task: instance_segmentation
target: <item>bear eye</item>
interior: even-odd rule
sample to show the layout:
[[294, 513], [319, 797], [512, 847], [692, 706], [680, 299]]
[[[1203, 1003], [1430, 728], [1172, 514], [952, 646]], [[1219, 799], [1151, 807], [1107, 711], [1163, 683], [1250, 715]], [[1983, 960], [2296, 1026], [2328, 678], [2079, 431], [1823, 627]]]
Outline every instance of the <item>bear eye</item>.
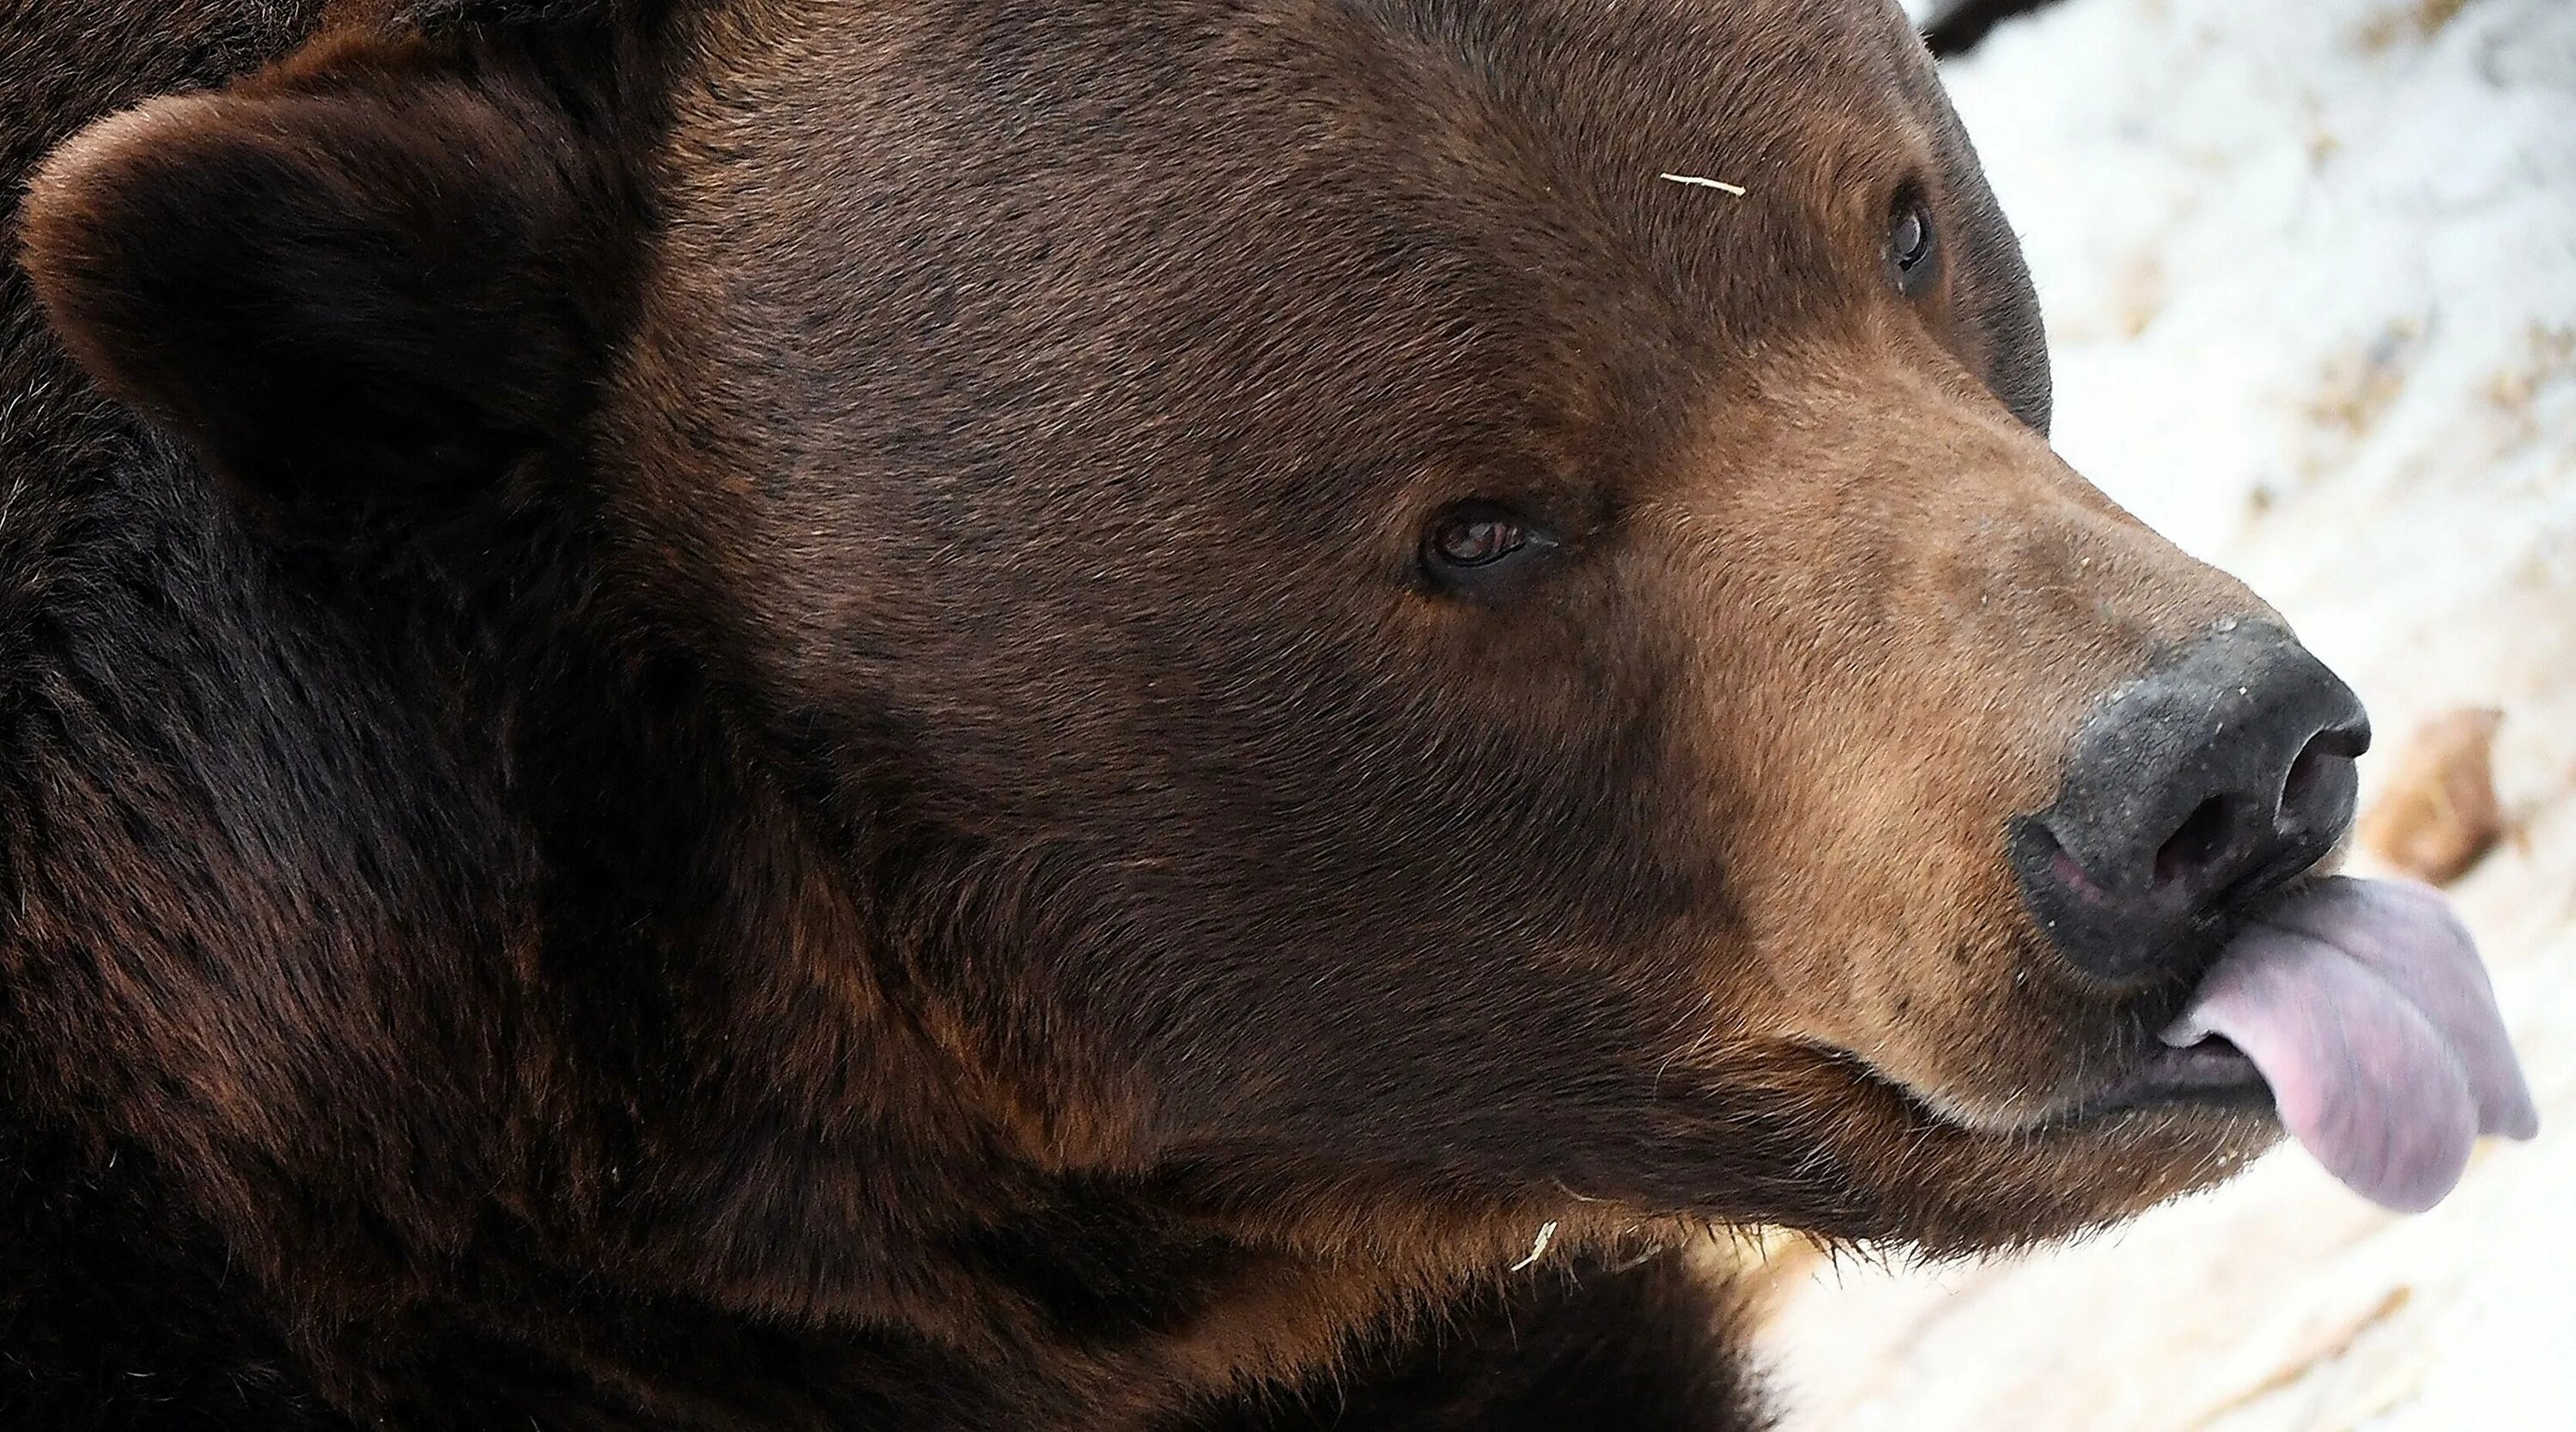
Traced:
[[1420, 558], [1427, 573], [1435, 580], [1450, 584], [1481, 580], [1520, 564], [1515, 560], [1554, 547], [1553, 539], [1514, 512], [1493, 503], [1472, 502], [1447, 509], [1432, 520], [1423, 533]]
[[1918, 297], [1929, 289], [1937, 272], [1937, 236], [1928, 207], [1918, 196], [1901, 199], [1892, 217], [1888, 241], [1888, 253], [1898, 289], [1909, 298]]

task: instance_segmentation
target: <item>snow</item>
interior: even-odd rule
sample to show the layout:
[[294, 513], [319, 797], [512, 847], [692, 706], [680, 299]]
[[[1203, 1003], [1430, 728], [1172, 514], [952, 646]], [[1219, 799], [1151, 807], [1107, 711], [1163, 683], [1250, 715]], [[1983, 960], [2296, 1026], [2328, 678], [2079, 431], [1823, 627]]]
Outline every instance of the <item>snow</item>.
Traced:
[[1791, 1281], [1768, 1333], [1794, 1430], [2083, 1428], [2083, 1432], [2576, 1429], [2576, 117], [2576, 5], [2564, 0], [2071, 0], [2004, 28], [1948, 71], [1953, 93], [2025, 243], [2053, 330], [2060, 451], [2120, 502], [2267, 595], [2370, 702], [2384, 748], [2400, 744], [2420, 716], [2465, 704], [2503, 707], [2497, 783], [2518, 834], [2452, 890], [2484, 943], [2544, 1115], [2538, 1144], [2484, 1147], [2458, 1194], [2430, 1215], [2404, 1220], [2370, 1209], [2289, 1150], [2237, 1181], [2091, 1243], [2019, 1261], [1891, 1272], [1850, 1264]]

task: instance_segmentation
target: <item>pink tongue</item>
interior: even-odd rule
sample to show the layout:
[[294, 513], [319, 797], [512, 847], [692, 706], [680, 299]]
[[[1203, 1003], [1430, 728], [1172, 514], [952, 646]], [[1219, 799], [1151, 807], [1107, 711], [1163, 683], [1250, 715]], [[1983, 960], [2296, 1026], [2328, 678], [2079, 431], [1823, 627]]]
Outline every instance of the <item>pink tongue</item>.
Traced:
[[2432, 1207], [2457, 1184], [2476, 1136], [2493, 1133], [2526, 1140], [2537, 1133], [2537, 1113], [2503, 1027], [2487, 976], [2470, 938], [2437, 892], [2409, 883], [2334, 878], [2311, 886], [2273, 910], [2229, 945], [2183, 1017], [2162, 1038], [2183, 1047], [2215, 1033], [2245, 1052], [2271, 1087], [2285, 1127], [2336, 1177], [2379, 1204], [2410, 1213]]

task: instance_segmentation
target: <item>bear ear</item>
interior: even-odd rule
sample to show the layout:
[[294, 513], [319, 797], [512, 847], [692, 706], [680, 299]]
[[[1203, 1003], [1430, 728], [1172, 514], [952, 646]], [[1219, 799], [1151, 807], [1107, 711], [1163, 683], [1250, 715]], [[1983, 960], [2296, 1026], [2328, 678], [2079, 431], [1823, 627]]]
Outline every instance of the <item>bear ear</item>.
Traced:
[[24, 209], [24, 261], [53, 324], [77, 360], [113, 394], [179, 431], [222, 479], [290, 509], [326, 511], [462, 488], [573, 432], [605, 345], [601, 271], [621, 198], [606, 153], [579, 137], [546, 87], [501, 54], [440, 49], [422, 40], [369, 39], [317, 46], [224, 92], [161, 99], [95, 124], [59, 149], [31, 184]]

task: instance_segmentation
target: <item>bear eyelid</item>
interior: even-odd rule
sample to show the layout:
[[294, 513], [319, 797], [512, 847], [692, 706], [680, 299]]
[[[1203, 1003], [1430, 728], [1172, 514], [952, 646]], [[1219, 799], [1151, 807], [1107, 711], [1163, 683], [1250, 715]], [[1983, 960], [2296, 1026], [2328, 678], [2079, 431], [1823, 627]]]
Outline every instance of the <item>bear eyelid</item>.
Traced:
[[1538, 562], [1564, 544], [1553, 529], [1509, 504], [1477, 498], [1452, 504], [1433, 512], [1420, 527], [1415, 565], [1423, 580], [1435, 591], [1466, 594], [1496, 591], [1526, 575]]
[[1897, 190], [1889, 207], [1882, 252], [1887, 273], [1899, 294], [1910, 300], [1920, 300], [1936, 290], [1944, 264], [1943, 242], [1932, 204], [1920, 181], [1909, 181]]

